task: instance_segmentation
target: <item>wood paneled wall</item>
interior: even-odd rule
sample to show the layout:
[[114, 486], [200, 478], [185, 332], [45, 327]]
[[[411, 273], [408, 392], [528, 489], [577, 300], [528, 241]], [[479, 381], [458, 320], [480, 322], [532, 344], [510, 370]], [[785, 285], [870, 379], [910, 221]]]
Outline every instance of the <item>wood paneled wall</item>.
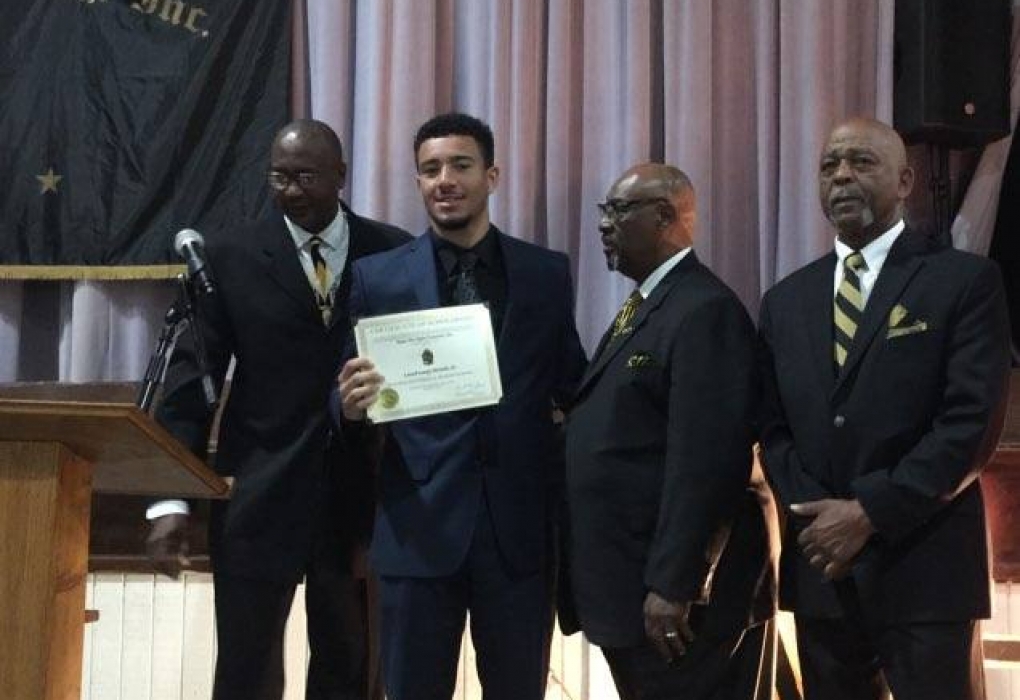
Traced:
[[[178, 582], [149, 574], [96, 573], [89, 576], [86, 607], [100, 611], [98, 621], [86, 626], [82, 700], [208, 700], [211, 693], [215, 644], [211, 575], [202, 573], [186, 573]], [[600, 653], [589, 648], [579, 635], [566, 638], [556, 633], [551, 652], [551, 669], [546, 699], [551, 700], [617, 700], [611, 679]], [[308, 661], [303, 588], [299, 586], [287, 625], [285, 649], [286, 688], [285, 700], [303, 700], [305, 689], [305, 669]], [[455, 700], [481, 698], [480, 687], [474, 668], [474, 651], [467, 636], [462, 651]]]
[[[206, 700], [210, 697], [215, 649], [212, 584], [209, 574], [187, 573], [179, 582], [147, 574], [117, 574], [102, 573], [89, 575], [87, 607], [100, 610], [100, 619], [86, 627], [82, 700]], [[617, 700], [611, 677], [600, 652], [583, 641], [579, 635], [564, 637], [557, 632], [553, 640], [547, 700]], [[286, 634], [286, 659], [287, 685], [284, 700], [302, 700], [304, 696], [304, 671], [308, 660], [303, 591], [299, 586]], [[986, 633], [1020, 635], [1020, 584], [1000, 583], [995, 586], [995, 616], [985, 627]], [[988, 700], [1020, 700], [1020, 665], [987, 664]], [[474, 667], [474, 650], [465, 636], [455, 700], [476, 700], [482, 696]]]

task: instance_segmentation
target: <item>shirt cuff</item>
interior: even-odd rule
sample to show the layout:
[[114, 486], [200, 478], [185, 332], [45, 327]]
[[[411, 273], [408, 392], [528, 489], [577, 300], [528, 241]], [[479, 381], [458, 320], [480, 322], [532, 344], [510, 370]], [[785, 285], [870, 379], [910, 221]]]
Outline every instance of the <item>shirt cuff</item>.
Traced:
[[166, 515], [177, 514], [189, 515], [190, 511], [188, 503], [183, 500], [163, 500], [154, 503], [146, 509], [146, 519], [150, 521]]

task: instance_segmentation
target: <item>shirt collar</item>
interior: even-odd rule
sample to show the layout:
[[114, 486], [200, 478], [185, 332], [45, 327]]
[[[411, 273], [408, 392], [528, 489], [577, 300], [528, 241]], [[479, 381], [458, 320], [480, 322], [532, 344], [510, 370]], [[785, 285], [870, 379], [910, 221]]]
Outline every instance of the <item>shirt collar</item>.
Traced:
[[[860, 249], [869, 271], [879, 271], [883, 265], [886, 258], [892, 246], [905, 227], [904, 221], [901, 219], [882, 234]], [[835, 250], [838, 260], [838, 265], [841, 269], [846, 258], [853, 253], [854, 249], [844, 243], [837, 237], [835, 241]]]
[[673, 255], [658, 266], [653, 272], [648, 275], [638, 288], [642, 298], [647, 299], [655, 288], [661, 281], [692, 249], [689, 245]]
[[326, 247], [336, 250], [342, 248], [344, 235], [346, 231], [346, 217], [343, 207], [338, 207], [337, 215], [323, 230], [316, 234], [307, 231], [284, 215], [284, 221], [297, 249], [302, 250], [306, 248], [313, 236], [318, 235]]
[[469, 250], [476, 254], [479, 264], [488, 269], [497, 269], [500, 254], [498, 241], [493, 227], [491, 225], [484, 236], [471, 248], [464, 248], [438, 235], [430, 227], [429, 232], [440, 263], [445, 274], [450, 277], [454, 272], [460, 255]]

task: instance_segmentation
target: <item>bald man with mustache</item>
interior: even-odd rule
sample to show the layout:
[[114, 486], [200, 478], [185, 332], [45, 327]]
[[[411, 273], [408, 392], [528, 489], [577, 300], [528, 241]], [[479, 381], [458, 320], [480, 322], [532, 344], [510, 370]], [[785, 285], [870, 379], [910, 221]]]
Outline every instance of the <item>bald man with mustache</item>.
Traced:
[[782, 280], [765, 295], [760, 311], [759, 356], [763, 387], [760, 434], [765, 470], [787, 519], [780, 573], [780, 606], [794, 612], [806, 700], [878, 700], [890, 690], [897, 700], [970, 700], [984, 697], [979, 620], [990, 616], [989, 577], [984, 508], [977, 477], [994, 448], [1001, 428], [1009, 367], [1008, 322], [1000, 271], [985, 258], [940, 246], [904, 221], [904, 202], [915, 183], [902, 140], [891, 127], [869, 118], [852, 118], [834, 128], [819, 158], [820, 206], [836, 233], [833, 251]]
[[667, 164], [647, 163], [630, 168], [616, 180], [599, 206], [601, 242], [609, 269], [630, 278], [637, 285], [599, 345], [584, 376], [566, 423], [570, 577], [578, 622], [588, 639], [602, 648], [622, 700], [751, 700], [767, 682], [772, 665], [763, 653], [775, 602], [766, 513], [772, 506], [752, 484], [753, 413], [756, 391], [753, 323], [736, 295], [697, 259], [693, 247], [697, 218], [694, 188], [684, 172]]

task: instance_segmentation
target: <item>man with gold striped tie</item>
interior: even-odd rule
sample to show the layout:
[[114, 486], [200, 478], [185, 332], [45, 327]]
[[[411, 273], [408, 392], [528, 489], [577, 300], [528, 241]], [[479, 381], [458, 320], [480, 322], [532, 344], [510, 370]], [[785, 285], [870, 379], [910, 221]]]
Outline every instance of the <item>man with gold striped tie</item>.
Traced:
[[598, 204], [600, 240], [609, 267], [637, 285], [602, 338], [580, 383], [566, 426], [567, 548], [570, 594], [561, 591], [561, 604], [569, 602], [587, 639], [602, 649], [621, 700], [753, 700], [762, 686], [771, 687], [768, 655], [770, 624], [775, 608], [774, 569], [770, 552], [763, 495], [752, 481], [756, 385], [754, 324], [736, 295], [694, 254], [697, 208], [693, 184], [680, 169], [661, 163], [642, 163], [628, 169], [610, 187], [605, 200]]
[[897, 700], [968, 700], [984, 697], [979, 620], [989, 616], [988, 569], [983, 502], [977, 478], [1001, 431], [1009, 358], [1007, 318], [1000, 271], [985, 258], [943, 247], [904, 223], [904, 203], [915, 180], [901, 138], [888, 126], [871, 119], [855, 118], [836, 126], [822, 152], [819, 175], [821, 206], [836, 231], [835, 251], [790, 275], [765, 294], [761, 309], [759, 354], [764, 387], [759, 429], [764, 467], [787, 517], [780, 581], [781, 605], [795, 613], [805, 700], [877, 700], [890, 690]]
[[[230, 392], [225, 395], [214, 466], [221, 475], [233, 477], [231, 499], [212, 503], [209, 530], [215, 601], [217, 655], [212, 700], [279, 700], [284, 694], [284, 628], [299, 584], [303, 581], [309, 646], [305, 700], [365, 700], [379, 665], [368, 643], [365, 594], [355, 563], [370, 537], [374, 506], [373, 445], [357, 434], [333, 429], [326, 406], [340, 356], [352, 332], [347, 306], [352, 261], [397, 246], [411, 237], [398, 228], [357, 215], [341, 200], [347, 169], [339, 137], [325, 122], [299, 119], [283, 127], [269, 145], [267, 183], [277, 210], [257, 221], [239, 223], [209, 237], [207, 252], [219, 286], [217, 294], [203, 296], [199, 327], [207, 351], [209, 376], [220, 386], [234, 357]], [[157, 420], [195, 454], [205, 457], [213, 413], [201, 397], [202, 370], [186, 333], [172, 354]], [[146, 547], [158, 571], [177, 576], [187, 544], [187, 503], [163, 502], [148, 509], [151, 526]]]

